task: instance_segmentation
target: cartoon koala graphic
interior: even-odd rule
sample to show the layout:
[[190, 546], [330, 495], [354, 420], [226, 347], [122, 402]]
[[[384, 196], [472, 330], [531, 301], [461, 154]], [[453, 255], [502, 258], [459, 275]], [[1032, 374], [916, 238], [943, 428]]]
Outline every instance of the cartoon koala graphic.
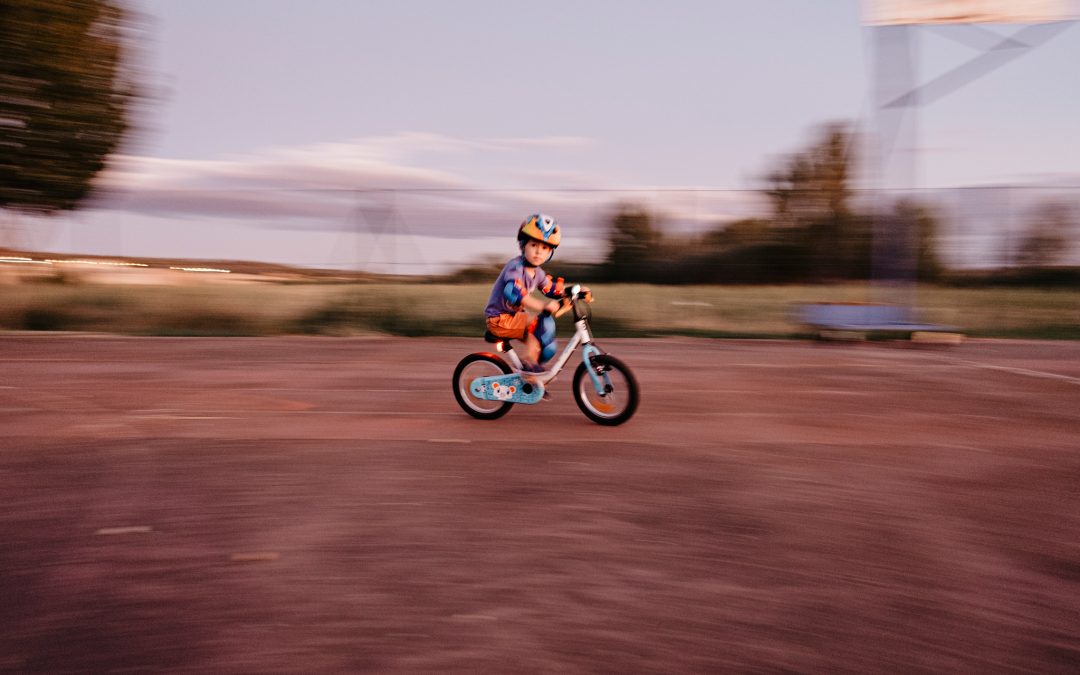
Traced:
[[511, 385], [509, 386], [496, 382], [491, 385], [493, 393], [498, 400], [509, 400], [516, 391], [516, 387]]

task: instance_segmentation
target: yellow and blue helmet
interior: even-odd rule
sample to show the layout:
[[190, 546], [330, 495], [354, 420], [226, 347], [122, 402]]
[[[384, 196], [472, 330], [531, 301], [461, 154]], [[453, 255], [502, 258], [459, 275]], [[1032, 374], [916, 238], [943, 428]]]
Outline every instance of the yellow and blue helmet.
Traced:
[[520, 225], [517, 236], [519, 246], [523, 246], [529, 238], [546, 244], [553, 249], [557, 248], [561, 239], [561, 229], [554, 218], [544, 214], [538, 213], [530, 216]]

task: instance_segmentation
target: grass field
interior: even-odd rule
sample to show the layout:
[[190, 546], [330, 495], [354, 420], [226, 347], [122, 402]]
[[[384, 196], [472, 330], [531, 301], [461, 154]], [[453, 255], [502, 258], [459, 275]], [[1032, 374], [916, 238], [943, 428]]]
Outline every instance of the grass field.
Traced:
[[[141, 335], [244, 335], [384, 333], [402, 335], [479, 335], [482, 331], [482, 309], [490, 289], [489, 284], [446, 285], [433, 283], [295, 284], [222, 282], [190, 286], [133, 286], [77, 284], [13, 284], [0, 287], [0, 330], [91, 331]], [[811, 331], [791, 319], [794, 305], [805, 302], [868, 302], [879, 299], [867, 284], [821, 286], [693, 286], [595, 285], [594, 329], [598, 336], [686, 335], [712, 337], [806, 337]], [[1080, 289], [962, 288], [923, 286], [916, 290], [914, 303], [922, 320], [954, 326], [969, 336], [1017, 338], [1080, 339]], [[566, 333], [570, 323], [563, 320], [561, 330]]]

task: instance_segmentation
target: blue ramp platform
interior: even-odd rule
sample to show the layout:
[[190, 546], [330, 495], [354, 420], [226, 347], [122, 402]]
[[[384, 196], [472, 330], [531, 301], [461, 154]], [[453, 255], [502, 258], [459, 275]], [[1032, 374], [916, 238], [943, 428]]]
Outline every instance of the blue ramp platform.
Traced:
[[952, 326], [928, 323], [917, 320], [910, 308], [896, 305], [852, 303], [805, 303], [794, 306], [793, 320], [814, 329], [823, 338], [829, 333], [898, 334], [932, 333], [951, 334], [959, 333], [959, 328]]

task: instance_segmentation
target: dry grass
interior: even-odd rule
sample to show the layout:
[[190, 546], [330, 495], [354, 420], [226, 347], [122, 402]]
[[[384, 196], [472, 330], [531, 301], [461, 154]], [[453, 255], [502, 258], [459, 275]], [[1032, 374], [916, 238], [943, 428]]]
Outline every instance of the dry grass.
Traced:
[[[158, 335], [265, 335], [299, 333], [348, 334], [376, 331], [404, 335], [474, 335], [482, 331], [482, 312], [490, 287], [487, 283], [458, 285], [410, 283], [320, 284], [248, 284], [226, 282], [192, 286], [128, 286], [77, 284], [13, 284], [0, 287], [0, 329], [86, 331]], [[794, 304], [805, 302], [866, 302], [877, 299], [866, 284], [824, 286], [699, 286], [595, 285], [594, 328], [599, 335], [683, 335], [765, 337], [792, 337], [808, 333], [790, 317]], [[924, 320], [957, 326], [970, 335], [1080, 339], [1080, 290], [1058, 289], [921, 287], [914, 299]]]

